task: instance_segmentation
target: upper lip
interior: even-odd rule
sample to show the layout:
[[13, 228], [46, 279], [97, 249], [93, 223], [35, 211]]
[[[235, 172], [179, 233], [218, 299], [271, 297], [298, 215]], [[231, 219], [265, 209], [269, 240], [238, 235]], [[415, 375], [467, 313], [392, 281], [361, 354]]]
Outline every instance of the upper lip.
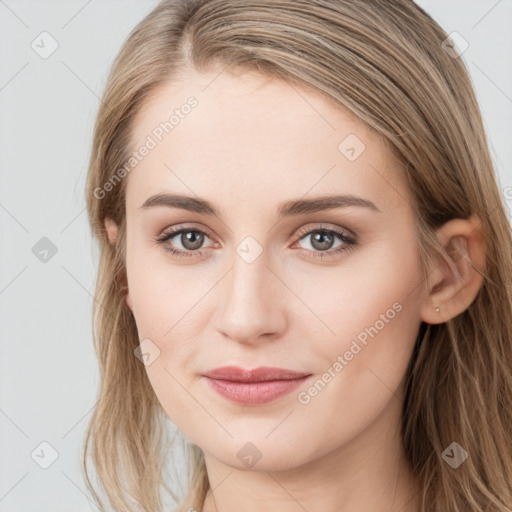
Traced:
[[234, 366], [226, 366], [210, 370], [202, 375], [212, 378], [238, 382], [259, 382], [277, 380], [291, 380], [301, 378], [312, 374], [302, 372], [297, 372], [292, 370], [274, 367], [260, 367], [253, 369], [246, 369]]

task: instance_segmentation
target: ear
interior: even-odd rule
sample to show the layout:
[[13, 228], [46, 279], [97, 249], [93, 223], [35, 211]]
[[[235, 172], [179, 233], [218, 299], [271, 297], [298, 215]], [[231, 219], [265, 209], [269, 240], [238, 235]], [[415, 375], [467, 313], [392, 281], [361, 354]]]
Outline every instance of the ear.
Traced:
[[[105, 227], [108, 237], [110, 243], [115, 246], [117, 239], [118, 231], [118, 227], [116, 223], [110, 218], [106, 217], [104, 223]], [[126, 276], [123, 276], [121, 284], [123, 290], [126, 290], [126, 301], [129, 308], [133, 313], [133, 306], [130, 295]]]
[[446, 322], [466, 310], [473, 301], [482, 285], [484, 278], [486, 255], [486, 243], [480, 219], [473, 214], [469, 219], [454, 219], [444, 224], [436, 232], [438, 239], [444, 250], [443, 256], [438, 256], [434, 268], [427, 277], [427, 281], [429, 293], [422, 306], [421, 315], [423, 321], [429, 324], [436, 324]]
[[115, 245], [115, 243], [117, 239], [118, 227], [116, 223], [110, 218], [106, 217], [104, 222], [108, 237], [111, 244]]

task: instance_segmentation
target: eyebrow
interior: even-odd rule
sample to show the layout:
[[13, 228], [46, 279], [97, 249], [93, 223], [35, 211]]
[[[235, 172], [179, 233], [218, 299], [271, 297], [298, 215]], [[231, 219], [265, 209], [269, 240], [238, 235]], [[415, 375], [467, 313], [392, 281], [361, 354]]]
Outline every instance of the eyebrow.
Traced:
[[[355, 206], [366, 208], [381, 213], [381, 211], [372, 201], [353, 195], [330, 195], [307, 199], [290, 200], [280, 204], [278, 208], [278, 217], [280, 218], [303, 214], [313, 213], [338, 208]], [[140, 208], [147, 209], [158, 206], [163, 206], [171, 208], [177, 208], [210, 216], [220, 216], [219, 211], [212, 203], [204, 199], [181, 195], [161, 193], [149, 197]]]

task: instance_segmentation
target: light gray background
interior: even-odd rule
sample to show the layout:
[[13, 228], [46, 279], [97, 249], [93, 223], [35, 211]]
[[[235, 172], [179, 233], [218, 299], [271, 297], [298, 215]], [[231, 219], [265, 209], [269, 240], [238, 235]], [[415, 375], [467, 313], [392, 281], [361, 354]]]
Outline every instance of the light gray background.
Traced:
[[[98, 253], [90, 238], [83, 193], [94, 119], [109, 66], [132, 27], [158, 3], [152, 0], [26, 1], [0, 0], [0, 46], [2, 50], [0, 70], [0, 225], [1, 229], [0, 276], [1, 347], [0, 360], [0, 512], [37, 511], [82, 511], [97, 510], [86, 497], [86, 489], [80, 473], [80, 454], [85, 428], [95, 402], [98, 374], [91, 336], [91, 305]], [[480, 103], [501, 188], [509, 209], [512, 203], [512, 0], [423, 0], [418, 2], [448, 31], [458, 31], [470, 45], [463, 56], [469, 68]], [[30, 46], [43, 30], [49, 32], [60, 46], [48, 59], [42, 59]], [[43, 470], [30, 455], [35, 451], [42, 456], [40, 442], [49, 442], [60, 455], [51, 466]], [[57, 253], [43, 264], [31, 250], [45, 236], [57, 247]], [[43, 447], [46, 459], [50, 452]]]

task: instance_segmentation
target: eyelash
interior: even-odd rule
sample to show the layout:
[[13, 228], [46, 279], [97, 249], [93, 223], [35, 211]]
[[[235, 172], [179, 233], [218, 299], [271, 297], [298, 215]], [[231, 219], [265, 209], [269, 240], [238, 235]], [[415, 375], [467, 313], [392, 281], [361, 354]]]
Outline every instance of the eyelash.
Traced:
[[[354, 248], [358, 245], [357, 239], [343, 231], [331, 228], [319, 227], [312, 228], [303, 228], [297, 233], [298, 239], [294, 244], [314, 233], [332, 234], [336, 235], [344, 243], [334, 250], [322, 251], [315, 251], [303, 249], [309, 253], [313, 253], [307, 257], [323, 259], [327, 257], [336, 256], [341, 253], [348, 251]], [[194, 227], [180, 226], [168, 231], [163, 235], [156, 239], [156, 243], [162, 246], [163, 249], [175, 256], [184, 258], [191, 257], [202, 256], [202, 250], [194, 250], [184, 251], [175, 249], [167, 243], [167, 241], [184, 232], [190, 232], [199, 233], [211, 238], [207, 232]]]

